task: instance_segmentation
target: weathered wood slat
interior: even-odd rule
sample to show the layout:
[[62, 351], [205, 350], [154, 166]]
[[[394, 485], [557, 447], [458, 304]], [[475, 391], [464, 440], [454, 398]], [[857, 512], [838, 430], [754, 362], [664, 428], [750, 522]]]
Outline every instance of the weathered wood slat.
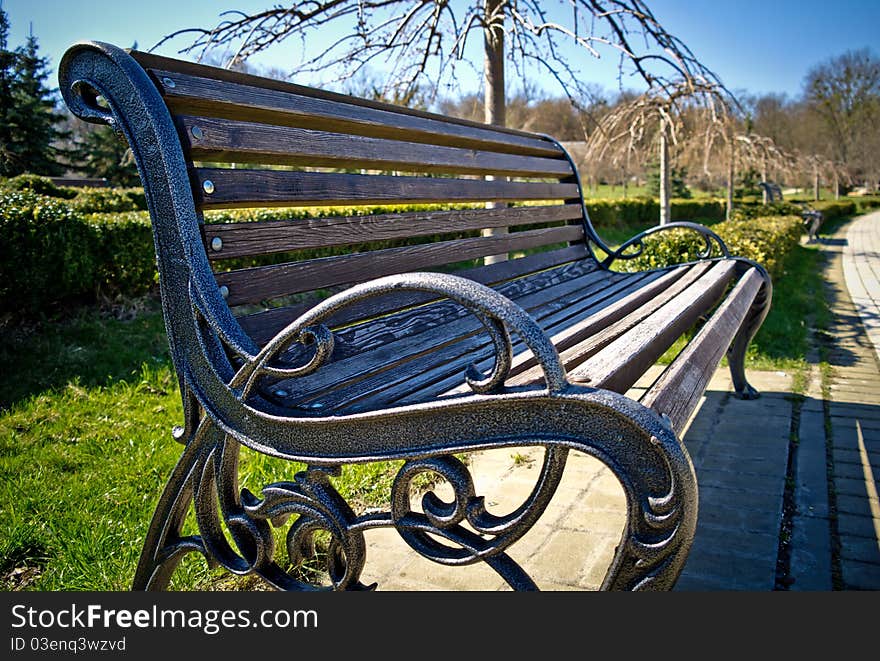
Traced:
[[424, 269], [428, 267], [478, 258], [483, 256], [538, 247], [568, 241], [576, 241], [583, 237], [583, 228], [575, 225], [537, 229], [489, 237], [477, 237], [388, 249], [245, 269], [216, 274], [218, 285], [228, 287], [227, 303], [234, 305], [258, 302], [275, 297], [308, 291], [324, 287], [359, 282], [386, 275]]
[[[566, 330], [566, 337], [555, 338], [560, 344], [554, 343], [567, 370], [572, 370], [613, 341], [643, 321], [661, 307], [690, 287], [710, 269], [710, 263], [698, 263], [684, 270], [670, 272], [664, 279], [638, 290], [625, 299], [604, 309], [573, 327]], [[521, 374], [515, 375], [508, 381], [512, 386], [538, 382], [543, 376], [537, 367]]]
[[526, 156], [352, 135], [292, 127], [284, 127], [214, 118], [179, 116], [177, 120], [183, 143], [192, 160], [199, 161], [356, 168], [424, 173], [507, 175], [525, 177], [561, 178], [573, 174], [567, 159]]
[[[445, 298], [432, 303], [391, 315], [383, 315], [366, 323], [353, 325], [336, 332], [333, 360], [354, 355], [361, 356], [370, 349], [439, 327], [447, 327], [449, 323], [461, 318], [471, 318], [474, 324], [473, 328], [478, 328], [478, 322], [463, 306]], [[493, 287], [499, 292], [522, 305], [534, 307], [537, 303], [530, 296], [538, 295], [548, 302], [571, 295], [600, 282], [610, 284], [621, 278], [617, 275], [611, 276], [586, 260], [580, 260], [557, 268], [546, 270], [528, 277], [509, 280]], [[448, 342], [455, 338], [456, 333], [449, 327], [442, 342]]]
[[560, 149], [551, 141], [529, 133], [414, 111], [390, 104], [366, 103], [362, 100], [277, 81], [267, 84], [265, 80], [249, 76], [236, 76], [234, 80], [215, 68], [199, 69], [198, 74], [151, 68], [151, 73], [173, 114], [201, 115], [275, 125], [292, 126], [374, 137], [538, 156], [560, 156]]
[[[414, 360], [400, 362], [392, 369], [366, 378], [357, 383], [346, 383], [332, 392], [309, 392], [308, 401], [321, 403], [325, 407], [341, 408], [345, 410], [364, 410], [394, 403], [411, 403], [404, 398], [411, 394], [413, 400], [419, 401], [446, 391], [462, 382], [465, 367], [470, 363], [492, 358], [491, 343], [485, 333], [477, 333], [453, 342], [447, 342], [428, 355], [419, 335], [402, 342], [396, 352], [402, 353], [402, 347], [411, 344], [417, 348], [421, 345], [423, 356], [413, 351]], [[550, 334], [573, 316], [587, 314], [624, 296], [648, 280], [656, 278], [659, 274], [625, 276], [603, 272], [604, 279], [552, 301], [538, 293], [529, 298], [517, 300]], [[371, 356], [365, 356], [371, 366], [376, 369]]]
[[[607, 304], [599, 311], [574, 323], [569, 322], [559, 331], [551, 335], [551, 339], [568, 371], [634, 326], [695, 282], [709, 268], [709, 264], [697, 264], [692, 266], [673, 269], [652, 280], [648, 279], [640, 284], [639, 288], [620, 299]], [[508, 385], [519, 385], [540, 381], [544, 376], [530, 352], [523, 352], [515, 355]]]
[[[339, 204], [356, 205], [361, 204], [504, 201], [555, 200], [578, 198], [578, 189], [575, 184], [422, 177], [415, 177], [267, 170], [200, 168], [193, 171], [195, 203], [201, 209], [264, 206], [328, 205]], [[206, 187], [213, 191], [207, 194]]]
[[[307, 392], [311, 401], [313, 395], [335, 387], [350, 388], [363, 378], [378, 375], [380, 383], [386, 378], [392, 382], [400, 378], [399, 368], [416, 358], [454, 344], [458, 350], [475, 350], [486, 343], [486, 337], [481, 333], [482, 325], [478, 319], [453, 302], [454, 314], [442, 304], [420, 314], [402, 315], [390, 327], [381, 320], [365, 329], [366, 333], [342, 343], [343, 349], [332, 364], [312, 375], [292, 381], [284, 390], [290, 392]], [[583, 276], [566, 279], [556, 283], [536, 281], [525, 283], [519, 281], [507, 283], [497, 290], [512, 299], [527, 310], [550, 310], [569, 305], [569, 301], [580, 292], [594, 292], [608, 286], [608, 272], [592, 271]], [[341, 397], [339, 392], [316, 397], [325, 407], [332, 406]], [[445, 362], [440, 356], [431, 355], [430, 360]], [[417, 365], [424, 366], [424, 361], [414, 360]]]
[[[582, 212], [577, 205], [556, 205], [552, 206], [464, 209], [339, 217], [309, 218], [275, 221], [222, 223], [209, 223], [204, 226], [204, 233], [210, 259], [216, 260], [292, 251], [302, 249], [349, 245], [364, 242], [389, 240], [497, 227], [514, 227], [523, 225], [578, 220], [582, 217]], [[218, 250], [211, 249], [212, 241], [219, 237], [223, 246]]]
[[627, 332], [616, 339], [568, 374], [572, 380], [623, 393], [661, 356], [674, 340], [686, 331], [719, 300], [736, 269], [736, 264], [730, 260], [718, 263], [704, 276], [674, 299]]
[[[483, 284], [495, 285], [510, 279], [534, 277], [540, 271], [587, 258], [589, 253], [584, 243], [580, 243], [561, 249], [537, 253], [516, 259], [455, 271], [456, 275], [469, 278]], [[330, 325], [342, 326], [380, 315], [390, 314], [412, 306], [420, 306], [437, 299], [435, 295], [417, 292], [399, 292], [373, 298], [348, 306], [334, 316]], [[308, 300], [297, 304], [242, 316], [238, 320], [242, 327], [258, 345], [263, 345], [282, 329], [315, 304], [316, 300]]]
[[756, 269], [751, 269], [738, 283], [713, 315], [692, 340], [640, 399], [641, 404], [668, 416], [674, 430], [680, 434], [706, 389], [720, 361], [748, 312], [761, 286], [763, 281]]
[[[563, 349], [571, 346], [619, 319], [638, 314], [643, 306], [670, 287], [680, 288], [693, 280], [692, 267], [681, 267], [662, 273], [655, 272], [647, 275], [633, 274], [622, 281], [623, 287], [609, 286], [603, 296], [592, 296], [566, 308], [539, 318], [542, 327], [560, 351], [563, 364], [568, 368]], [[426, 365], [423, 373], [407, 384], [409, 392], [402, 391], [387, 403], [409, 403], [443, 395], [468, 392], [469, 388], [463, 381], [462, 375], [467, 362], [474, 362], [481, 371], [489, 371], [495, 358], [487, 341], [485, 348], [487, 356], [462, 355], [461, 359], [466, 362]], [[534, 367], [535, 359], [520, 340], [513, 345], [515, 353], [507, 384], [512, 386], [538, 382], [543, 378], [540, 368]], [[600, 300], [602, 305], [593, 307]]]

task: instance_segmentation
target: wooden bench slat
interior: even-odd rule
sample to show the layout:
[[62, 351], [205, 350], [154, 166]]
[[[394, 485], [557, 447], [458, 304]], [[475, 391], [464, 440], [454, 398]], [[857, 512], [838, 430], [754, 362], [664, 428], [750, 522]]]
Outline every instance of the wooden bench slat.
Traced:
[[[613, 287], [609, 287], [609, 295], [595, 311], [590, 306], [594, 301], [590, 299], [581, 302], [570, 310], [562, 310], [539, 319], [543, 328], [560, 351], [560, 356], [565, 367], [569, 368], [564, 349], [584, 341], [605, 326], [629, 315], [646, 316], [639, 312], [647, 303], [670, 287], [685, 286], [694, 279], [694, 269], [698, 274], [705, 270], [696, 266], [675, 268], [664, 273], [657, 272], [646, 275], [630, 275], [626, 288], [615, 291]], [[443, 378], [434, 378], [430, 386], [421, 385], [418, 389], [413, 387], [408, 395], [393, 404], [413, 403], [427, 398], [468, 392], [469, 388], [463, 381], [463, 372], [468, 362], [476, 362], [478, 369], [485, 371], [490, 370], [495, 357], [489, 355], [479, 361], [474, 355], [462, 355], [462, 363], [442, 365]], [[520, 340], [514, 344], [515, 353], [507, 384], [513, 386], [542, 381], [543, 377], [540, 368], [536, 367], [534, 357]], [[488, 341], [484, 346], [491, 353]]]
[[565, 159], [526, 156], [344, 134], [292, 127], [286, 127], [205, 117], [179, 116], [177, 120], [184, 146], [194, 161], [250, 163], [392, 170], [420, 173], [482, 174], [553, 178], [572, 176], [571, 164]]
[[686, 331], [719, 300], [736, 270], [736, 264], [730, 261], [723, 261], [716, 264], [699, 280], [634, 327], [613, 341], [568, 374], [572, 380], [624, 393], [662, 355], [675, 339]]
[[227, 302], [231, 305], [260, 302], [269, 299], [336, 285], [355, 283], [387, 275], [424, 269], [433, 266], [463, 261], [516, 250], [523, 250], [562, 242], [577, 241], [583, 239], [583, 228], [575, 225], [536, 229], [495, 236], [477, 237], [408, 246], [245, 269], [216, 274], [217, 284], [228, 288]]
[[[534, 277], [541, 271], [583, 259], [589, 255], [585, 244], [580, 243], [564, 248], [532, 254], [516, 259], [455, 271], [455, 274], [488, 285], [495, 285], [510, 279]], [[331, 325], [341, 326], [363, 320], [379, 314], [390, 314], [412, 306], [419, 306], [438, 299], [435, 295], [417, 292], [396, 292], [347, 306], [333, 317]], [[317, 300], [308, 300], [297, 304], [263, 311], [242, 316], [237, 320], [243, 328], [255, 342], [262, 346], [287, 325], [313, 306]]]
[[[440, 299], [435, 302], [393, 314], [383, 314], [376, 318], [338, 330], [335, 334], [334, 359], [355, 355], [361, 355], [372, 348], [428, 331], [436, 327], [446, 327], [450, 322], [469, 317], [476, 329], [480, 323], [462, 305], [448, 299]], [[600, 282], [608, 284], [618, 281], [620, 275], [609, 278], [609, 274], [586, 261], [578, 261], [534, 274], [530, 277], [508, 280], [492, 287], [521, 305], [534, 308], [537, 304], [533, 297], [540, 294], [548, 302], [571, 295]], [[456, 332], [449, 325], [444, 342], [455, 338]]]
[[[201, 209], [267, 206], [327, 205], [342, 204], [348, 205], [501, 201], [554, 200], [573, 199], [579, 197], [577, 184], [445, 178], [266, 170], [199, 168], [193, 171], [196, 205]], [[213, 193], [207, 194], [203, 188], [208, 180]]]
[[[204, 229], [209, 258], [217, 260], [306, 249], [348, 245], [364, 242], [389, 240], [498, 227], [508, 227], [582, 219], [582, 211], [576, 204], [548, 206], [441, 210], [338, 217], [308, 218], [274, 221], [219, 223], [206, 223]], [[209, 248], [214, 238], [219, 238], [223, 244], [219, 251]]]
[[[494, 360], [491, 342], [483, 332], [445, 344], [430, 354], [416, 356], [416, 360], [404, 361], [379, 375], [369, 377], [357, 383], [347, 383], [332, 392], [309, 393], [309, 402], [319, 402], [324, 406], [345, 409], [355, 404], [357, 411], [394, 404], [406, 404], [438, 396], [461, 384], [466, 366], [474, 361], [484, 370], [489, 369]], [[622, 299], [646, 283], [664, 277], [659, 273], [630, 275], [614, 274], [611, 280], [606, 279], [591, 286], [578, 289], [571, 295], [549, 300], [536, 295], [527, 300], [518, 300], [549, 334], [557, 332], [599, 309]], [[514, 348], [521, 350], [523, 345], [517, 338]], [[613, 275], [606, 272], [605, 278]]]
[[643, 405], [668, 416], [674, 430], [680, 434], [706, 389], [710, 380], [735, 334], [741, 325], [763, 282], [759, 273], [753, 268], [748, 271], [700, 331], [640, 399]]
[[531, 134], [448, 118], [440, 115], [414, 112], [399, 106], [378, 103], [365, 104], [344, 95], [319, 94], [314, 90], [277, 81], [274, 89], [251, 77], [239, 78], [235, 81], [223, 80], [222, 70], [211, 68], [198, 71], [202, 75], [151, 68], [150, 70], [172, 114], [208, 116], [283, 126], [292, 126], [381, 138], [538, 156], [560, 157], [561, 151], [554, 143]]
[[[482, 325], [478, 319], [454, 302], [444, 301], [419, 314], [400, 315], [389, 325], [382, 319], [364, 328], [361, 336], [340, 343], [343, 350], [333, 356], [338, 358], [314, 374], [291, 382], [289, 390], [318, 395], [317, 400], [326, 406], [333, 405], [334, 393], [318, 394], [336, 388], [348, 389], [363, 378], [381, 373], [391, 380], [399, 379], [400, 373], [415, 358], [429, 354], [432, 361], [446, 363], [435, 352], [453, 344], [473, 350], [486, 343], [486, 337], [481, 333]], [[541, 315], [568, 305], [575, 296], [585, 296], [608, 286], [607, 273], [593, 271], [582, 275], [555, 282], [533, 278], [525, 288], [522, 281], [509, 282], [497, 289], [529, 312]], [[422, 371], [428, 371], [424, 361], [418, 358], [415, 362]]]

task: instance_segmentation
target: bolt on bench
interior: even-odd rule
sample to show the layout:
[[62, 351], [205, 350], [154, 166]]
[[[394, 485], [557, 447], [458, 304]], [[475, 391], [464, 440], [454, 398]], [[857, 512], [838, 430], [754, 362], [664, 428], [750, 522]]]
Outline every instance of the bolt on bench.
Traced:
[[[365, 530], [392, 526], [418, 554], [449, 566], [485, 562], [517, 590], [538, 587], [506, 551], [536, 523], [553, 495], [572, 449], [599, 458], [617, 476], [627, 497], [627, 522], [602, 589], [671, 589], [687, 559], [697, 519], [697, 485], [690, 458], [678, 438], [726, 350], [736, 391], [747, 399], [758, 395], [744, 379], [744, 351], [770, 307], [771, 282], [761, 266], [729, 255], [721, 239], [699, 224], [672, 223], [644, 234], [682, 226], [705, 240], [704, 260], [649, 272], [617, 273], [608, 267], [642, 251], [641, 235], [615, 250], [604, 244], [589, 223], [576, 170], [565, 150], [550, 137], [494, 127], [85, 41], [69, 48], [60, 65], [60, 88], [71, 111], [87, 121], [108, 123], [129, 141], [145, 188], [153, 226], [166, 330], [184, 404], [185, 422], [174, 434], [185, 447], [157, 506], [134, 581], [135, 589], [163, 589], [183, 556], [194, 551], [238, 574], [255, 574], [279, 589], [311, 589], [276, 559], [275, 529], [286, 526], [288, 562], [301, 560], [317, 531], [330, 531], [327, 570], [334, 589], [358, 589], [366, 557]], [[530, 494], [511, 512], [489, 512], [462, 457], [475, 450], [543, 446], [544, 459]], [[205, 223], [205, 210], [248, 207], [393, 204], [402, 203], [481, 203], [434, 210], [417, 207], [377, 215]], [[403, 459], [385, 509], [356, 513], [335, 489], [331, 479], [345, 464]], [[269, 484], [257, 495], [238, 486], [240, 447], [308, 465], [293, 480]], [[705, 317], [699, 332], [639, 400], [624, 394], [678, 338]], [[451, 503], [430, 492], [414, 507], [409, 488], [426, 471], [443, 476], [455, 493]], [[448, 265], [500, 254], [512, 258], [447, 274]], [[343, 247], [334, 255], [290, 261], [289, 252]], [[199, 534], [183, 535], [184, 519], [193, 510]], [[483, 237], [481, 230], [501, 227], [510, 232]]]

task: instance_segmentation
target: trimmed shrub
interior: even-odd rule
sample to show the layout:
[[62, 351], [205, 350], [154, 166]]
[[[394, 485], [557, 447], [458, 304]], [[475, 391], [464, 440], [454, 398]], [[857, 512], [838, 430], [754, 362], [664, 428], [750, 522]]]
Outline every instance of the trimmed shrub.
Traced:
[[96, 236], [75, 211], [64, 201], [36, 194], [30, 191], [0, 193], [0, 234], [4, 238], [0, 244], [0, 312], [26, 316], [40, 315], [47, 306], [59, 301], [84, 297], [92, 293], [96, 263]]
[[47, 196], [65, 199], [70, 199], [76, 195], [76, 189], [65, 187], [59, 187], [48, 177], [31, 174], [22, 174], [11, 178], [0, 181], [0, 191], [28, 191]]
[[832, 220], [843, 217], [855, 215], [857, 212], [857, 206], [855, 201], [847, 200], [837, 200], [833, 201], [817, 201], [810, 203], [810, 207], [818, 211], [822, 212], [824, 221]]
[[[633, 199], [601, 200], [587, 200], [586, 205], [591, 221], [596, 228], [609, 227], [623, 228], [659, 223], [660, 205], [656, 199], [646, 198], [635, 198]], [[718, 200], [685, 200], [678, 199], [670, 201], [671, 220], [687, 220], [709, 222], [722, 221], [725, 215], [725, 202]]]
[[856, 198], [852, 201], [855, 201], [858, 207], [859, 211], [865, 211], [873, 209], [880, 208], [880, 197], [863, 197], [859, 198]]
[[94, 290], [108, 296], [118, 296], [143, 295], [158, 281], [155, 259], [155, 253], [149, 214], [141, 211], [132, 212], [90, 214], [83, 219], [96, 238], [96, 269], [94, 275]]
[[145, 210], [147, 208], [145, 196], [143, 189], [137, 188], [128, 189], [114, 188], [79, 188], [77, 194], [71, 201], [71, 205], [74, 209], [83, 213], [98, 213], [121, 212]]
[[[774, 277], [780, 276], [784, 256], [799, 243], [804, 228], [800, 216], [775, 216], [756, 219], [734, 219], [713, 225], [711, 229], [725, 242], [731, 254], [747, 258], [759, 263]], [[698, 259], [705, 248], [705, 243], [700, 235], [690, 230], [673, 228], [644, 238], [644, 254], [631, 260], [615, 262], [616, 268], [628, 271], [658, 268]], [[721, 255], [715, 246], [712, 254]]]

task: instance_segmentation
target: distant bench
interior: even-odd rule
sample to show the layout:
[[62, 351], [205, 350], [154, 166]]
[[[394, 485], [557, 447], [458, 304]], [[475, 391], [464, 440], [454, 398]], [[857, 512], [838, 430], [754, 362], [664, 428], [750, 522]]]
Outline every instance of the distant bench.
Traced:
[[[798, 203], [802, 208], [801, 215], [808, 233], [808, 238], [809, 242], [813, 242], [817, 241], [817, 234], [824, 218], [822, 212], [811, 208], [805, 203]], [[783, 195], [781, 187], [777, 183], [769, 182], [760, 182], [760, 185], [767, 194], [768, 203], [783, 202]]]
[[[627, 522], [603, 589], [667, 589], [673, 586], [687, 558], [697, 521], [697, 485], [691, 462], [679, 437], [726, 351], [736, 392], [747, 399], [758, 396], [745, 380], [744, 355], [769, 306], [772, 284], [761, 266], [730, 255], [718, 236], [696, 223], [673, 223], [650, 230], [615, 249], [604, 243], [589, 222], [576, 169], [565, 149], [553, 138], [438, 115], [95, 43], [73, 45], [60, 64], [60, 87], [70, 109], [82, 119], [114, 125], [131, 145], [151, 212], [167, 333], [184, 403], [184, 423], [174, 434], [186, 446], [158, 503], [133, 584], [136, 589], [165, 587], [182, 556], [195, 551], [237, 574], [256, 574], [278, 589], [309, 589], [275, 556], [275, 528], [287, 528], [287, 561], [296, 564], [311, 552], [317, 531], [330, 532], [325, 564], [330, 588], [358, 590], [366, 555], [365, 530], [393, 527], [416, 552], [446, 566], [485, 562], [516, 589], [537, 587], [506, 550], [533, 527], [555, 492], [571, 449], [595, 456], [616, 474], [627, 497]], [[543, 446], [545, 456], [530, 495], [510, 512], [489, 512], [461, 455], [481, 449]], [[386, 508], [354, 512], [331, 481], [345, 464], [402, 459]], [[704, 259], [636, 274], [609, 268], [641, 253], [643, 236], [674, 228], [697, 232], [705, 243]], [[381, 214], [206, 223], [207, 210], [252, 207], [368, 206], [406, 204]], [[268, 484], [257, 494], [237, 486], [240, 447], [306, 464], [293, 480]], [[674, 342], [702, 319], [707, 319], [687, 346], [637, 400], [624, 395]], [[425, 472], [441, 476], [452, 488], [454, 499], [447, 503], [430, 491], [414, 506], [409, 489]], [[184, 534], [184, 520], [194, 510], [198, 534]], [[510, 258], [481, 266], [482, 259], [497, 254]], [[505, 234], [484, 235], [486, 229], [509, 228]]]

